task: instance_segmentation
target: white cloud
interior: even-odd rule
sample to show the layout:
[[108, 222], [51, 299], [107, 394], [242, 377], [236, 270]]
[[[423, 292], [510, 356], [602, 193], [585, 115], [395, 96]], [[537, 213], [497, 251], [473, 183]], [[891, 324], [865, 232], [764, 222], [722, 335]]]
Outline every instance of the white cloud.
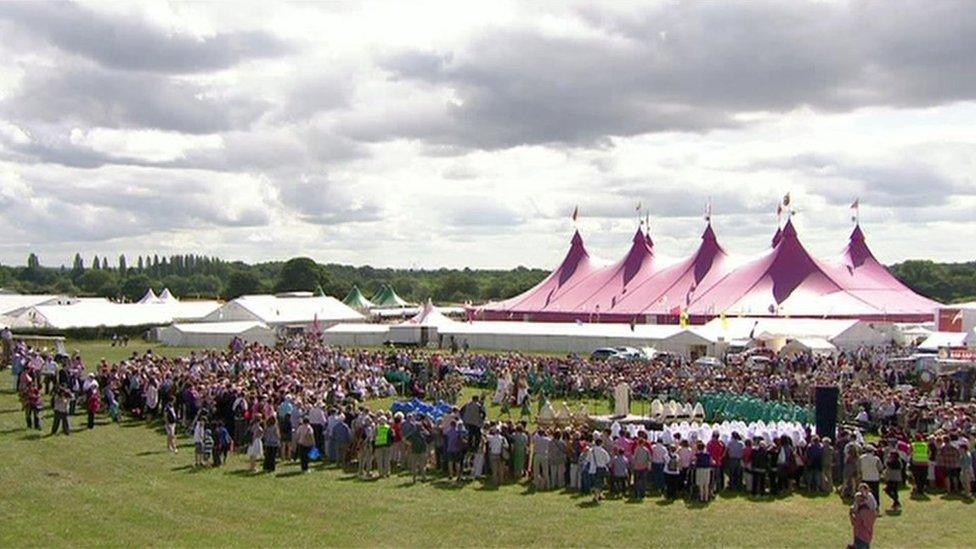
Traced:
[[271, 5], [152, 4], [8, 5], [0, 10], [0, 262], [19, 262], [34, 250], [48, 263], [68, 262], [76, 250], [88, 254], [196, 252], [255, 261], [305, 254], [324, 261], [397, 266], [552, 266], [568, 245], [573, 207], [583, 213], [579, 225], [593, 254], [614, 259], [626, 250], [636, 226], [635, 204], [646, 205], [658, 256], [680, 257], [698, 244], [704, 204], [711, 197], [718, 237], [731, 252], [749, 254], [764, 250], [774, 229], [776, 201], [788, 190], [793, 193], [801, 236], [813, 251], [827, 255], [841, 248], [849, 230], [848, 201], [860, 195], [865, 229], [879, 256], [888, 262], [913, 257], [971, 261], [972, 252], [956, 243], [975, 236], [976, 102], [975, 12], [956, 2], [900, 2], [897, 7], [858, 3], [766, 4], [529, 4], [503, 1], [479, 4], [453, 2]]

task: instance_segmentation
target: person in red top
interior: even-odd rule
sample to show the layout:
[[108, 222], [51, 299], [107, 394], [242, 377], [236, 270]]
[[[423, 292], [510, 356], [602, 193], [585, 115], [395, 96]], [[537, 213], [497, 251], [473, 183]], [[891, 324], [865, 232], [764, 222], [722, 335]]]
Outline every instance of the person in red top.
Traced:
[[854, 542], [850, 547], [857, 549], [869, 549], [873, 536], [873, 528], [878, 515], [877, 508], [871, 504], [873, 498], [867, 485], [862, 483], [859, 488], [850, 511], [850, 519], [853, 529]]
[[89, 391], [87, 398], [87, 410], [88, 414], [87, 421], [87, 426], [89, 430], [93, 429], [95, 424], [95, 416], [100, 410], [101, 404], [96, 385], [96, 387]]
[[719, 433], [716, 431], [712, 433], [711, 440], [706, 444], [706, 449], [712, 460], [711, 490], [713, 494], [724, 489], [724, 484], [722, 463], [725, 453], [726, 448], [724, 443], [719, 438]]
[[394, 420], [391, 426], [392, 437], [391, 450], [391, 462], [394, 469], [404, 468], [406, 464], [405, 461], [406, 453], [404, 449], [402, 430], [404, 417], [402, 412], [397, 412], [394, 416]]

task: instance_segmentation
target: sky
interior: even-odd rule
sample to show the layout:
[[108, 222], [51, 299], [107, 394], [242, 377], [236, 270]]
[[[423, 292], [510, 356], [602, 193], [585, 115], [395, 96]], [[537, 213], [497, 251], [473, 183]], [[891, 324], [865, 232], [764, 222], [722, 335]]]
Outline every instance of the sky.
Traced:
[[621, 258], [638, 226], [636, 205], [643, 205], [658, 256], [678, 258], [694, 250], [704, 227], [703, 212], [710, 201], [718, 240], [733, 254], [752, 255], [768, 247], [782, 195], [789, 193], [800, 238], [814, 254], [829, 256], [842, 250], [852, 226], [850, 203], [859, 198], [861, 224], [876, 255], [886, 264], [913, 258], [972, 261], [976, 224], [976, 9], [967, 1], [902, 0], [895, 2], [380, 2], [314, 4], [240, 3], [0, 3], [0, 226], [0, 263], [20, 265], [35, 251], [45, 265], [70, 264], [72, 256], [198, 253], [255, 262], [306, 255], [323, 262], [395, 267], [552, 268], [565, 253], [574, 227], [579, 229], [593, 256]]

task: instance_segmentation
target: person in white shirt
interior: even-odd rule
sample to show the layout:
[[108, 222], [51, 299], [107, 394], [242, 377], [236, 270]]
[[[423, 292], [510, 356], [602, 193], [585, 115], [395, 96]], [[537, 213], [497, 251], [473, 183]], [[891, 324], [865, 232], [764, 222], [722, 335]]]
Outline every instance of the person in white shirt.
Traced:
[[880, 495], [879, 491], [880, 481], [884, 473], [884, 465], [881, 459], [877, 455], [873, 446], [867, 445], [864, 450], [858, 461], [858, 467], [859, 475], [862, 481], [869, 486], [876, 502], [880, 502]]
[[603, 498], [603, 488], [611, 459], [610, 455], [601, 443], [601, 439], [599, 437], [595, 439], [590, 451], [589, 462], [589, 471], [593, 478], [594, 502], [600, 502]]
[[501, 485], [503, 470], [504, 466], [502, 456], [504, 449], [508, 447], [508, 442], [506, 438], [499, 433], [497, 427], [493, 427], [490, 432], [487, 442], [492, 479], [492, 484], [496, 486]]

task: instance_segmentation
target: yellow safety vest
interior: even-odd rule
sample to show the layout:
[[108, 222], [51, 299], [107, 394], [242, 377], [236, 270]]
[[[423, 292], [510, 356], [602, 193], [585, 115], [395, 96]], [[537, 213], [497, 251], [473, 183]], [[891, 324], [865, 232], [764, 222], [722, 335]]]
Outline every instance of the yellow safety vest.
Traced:
[[912, 462], [916, 464], [928, 462], [929, 460], [929, 445], [925, 442], [912, 442]]
[[391, 430], [389, 426], [386, 425], [382, 425], [377, 428], [375, 442], [375, 446], [379, 447], [386, 446], [390, 444], [390, 440]]

